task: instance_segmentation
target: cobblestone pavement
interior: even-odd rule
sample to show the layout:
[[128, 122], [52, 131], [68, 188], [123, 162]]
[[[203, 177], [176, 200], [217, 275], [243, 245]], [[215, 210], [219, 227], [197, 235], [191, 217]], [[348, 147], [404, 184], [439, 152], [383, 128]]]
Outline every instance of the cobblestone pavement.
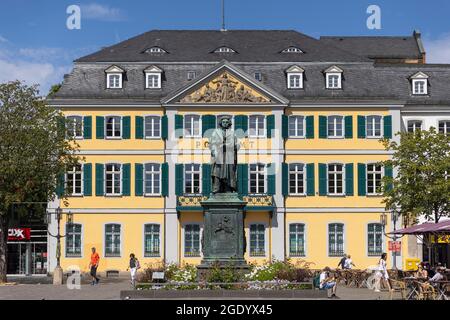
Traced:
[[[83, 281], [81, 285], [81, 289], [68, 289], [66, 285], [60, 286], [52, 286], [50, 278], [42, 277], [44, 278], [25, 279], [9, 279], [9, 281], [16, 281], [16, 285], [0, 285], [0, 300], [120, 300], [120, 291], [125, 290], [130, 290], [131, 286], [128, 279], [120, 278], [102, 279], [98, 285], [94, 286], [90, 285], [87, 281]], [[389, 298], [388, 292], [375, 293], [373, 290], [338, 287], [337, 296], [342, 300], [384, 300]], [[395, 295], [393, 299], [400, 299], [399, 295]]]

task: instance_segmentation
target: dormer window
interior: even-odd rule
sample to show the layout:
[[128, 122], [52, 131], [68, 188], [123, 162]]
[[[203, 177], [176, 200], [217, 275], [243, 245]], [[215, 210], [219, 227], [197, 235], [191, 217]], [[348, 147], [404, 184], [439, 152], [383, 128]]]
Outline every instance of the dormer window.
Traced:
[[146, 88], [151, 89], [160, 89], [161, 87], [161, 79], [162, 69], [159, 68], [155, 66], [152, 66], [144, 70], [146, 82]]
[[236, 51], [228, 47], [224, 46], [222, 47], [217, 48], [214, 52], [217, 53], [235, 53]]
[[190, 81], [195, 79], [196, 77], [196, 72], [194, 71], [188, 71], [187, 74], [187, 80]]
[[283, 50], [282, 53], [303, 53], [303, 52], [300, 48], [291, 46], [292, 47], [289, 47]]
[[419, 72], [411, 76], [412, 90], [412, 94], [415, 95], [427, 95], [428, 93], [428, 82], [429, 76], [422, 72]]
[[105, 70], [106, 76], [106, 87], [109, 89], [121, 89], [122, 87], [123, 76], [124, 70], [116, 66], [112, 66]]
[[150, 54], [156, 54], [154, 53], [161, 54], [166, 53], [168, 52], [163, 49], [159, 47], [155, 46], [156, 47], [152, 47], [145, 50], [144, 52]]
[[336, 66], [334, 66], [329, 68], [324, 71], [326, 80], [326, 88], [329, 89], [342, 89], [342, 78], [343, 70]]
[[303, 87], [303, 79], [304, 69], [298, 66], [293, 66], [286, 70], [287, 78], [287, 88], [290, 89], [302, 89]]

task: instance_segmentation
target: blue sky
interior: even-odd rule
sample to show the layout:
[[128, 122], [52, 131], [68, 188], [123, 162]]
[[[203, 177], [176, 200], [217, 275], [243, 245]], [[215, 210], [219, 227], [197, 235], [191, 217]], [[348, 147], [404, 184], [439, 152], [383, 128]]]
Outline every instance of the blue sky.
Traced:
[[[0, 82], [18, 79], [40, 84], [42, 93], [46, 93], [51, 84], [61, 82], [63, 75], [70, 71], [74, 59], [151, 29], [219, 29], [221, 25], [221, 0], [107, 0], [0, 0]], [[343, 1], [329, 0], [226, 0], [226, 29], [294, 29], [315, 37], [325, 35], [411, 35], [414, 29], [419, 29], [422, 33], [430, 62], [450, 63], [450, 1], [446, 0], [347, 0]], [[67, 30], [66, 23], [68, 16], [66, 10], [69, 5], [77, 5], [81, 7], [81, 30]], [[368, 15], [366, 11], [369, 5], [378, 5], [381, 10], [381, 30], [369, 30], [366, 25]]]

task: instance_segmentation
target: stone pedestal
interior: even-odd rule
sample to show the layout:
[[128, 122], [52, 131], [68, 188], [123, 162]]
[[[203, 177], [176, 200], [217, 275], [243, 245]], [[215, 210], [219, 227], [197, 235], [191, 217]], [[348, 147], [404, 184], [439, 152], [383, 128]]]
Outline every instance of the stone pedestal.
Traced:
[[214, 264], [224, 267], [231, 266], [241, 269], [247, 269], [248, 267], [244, 258], [245, 247], [244, 226], [244, 208], [247, 202], [243, 201], [239, 198], [237, 193], [223, 193], [211, 195], [206, 201], [201, 202], [204, 213], [204, 228], [202, 238], [202, 245], [203, 259], [201, 263], [198, 267], [200, 273], [202, 273]]
[[53, 285], [62, 285], [63, 283], [63, 270], [60, 266], [56, 266], [53, 272]]

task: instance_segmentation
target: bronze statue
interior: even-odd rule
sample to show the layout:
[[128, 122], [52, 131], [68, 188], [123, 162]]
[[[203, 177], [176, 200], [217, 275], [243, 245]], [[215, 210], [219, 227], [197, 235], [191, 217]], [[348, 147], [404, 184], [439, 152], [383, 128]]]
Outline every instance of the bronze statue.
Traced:
[[234, 132], [231, 128], [231, 119], [225, 116], [220, 119], [219, 128], [214, 130], [209, 141], [209, 147], [211, 151], [211, 162], [212, 168], [211, 172], [212, 184], [212, 194], [221, 193], [236, 192], [236, 186], [237, 152], [240, 147], [238, 140]]

